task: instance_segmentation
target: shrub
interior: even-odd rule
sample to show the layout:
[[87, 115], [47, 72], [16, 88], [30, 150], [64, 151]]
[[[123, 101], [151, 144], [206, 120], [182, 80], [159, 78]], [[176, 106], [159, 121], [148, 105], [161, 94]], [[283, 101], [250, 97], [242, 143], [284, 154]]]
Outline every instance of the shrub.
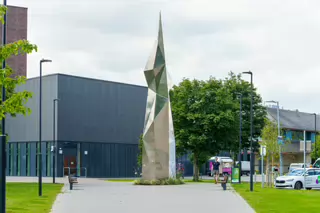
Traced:
[[134, 185], [180, 185], [185, 183], [180, 179], [168, 178], [170, 179], [154, 180], [149, 181], [151, 180], [136, 179], [134, 182]]

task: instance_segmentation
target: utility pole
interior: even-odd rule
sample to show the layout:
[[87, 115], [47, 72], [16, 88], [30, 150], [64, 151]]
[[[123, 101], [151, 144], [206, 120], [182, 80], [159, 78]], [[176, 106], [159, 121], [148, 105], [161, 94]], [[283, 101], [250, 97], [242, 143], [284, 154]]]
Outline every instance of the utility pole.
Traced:
[[[1, 132], [2, 130], [1, 139], [1, 144], [0, 148], [1, 158], [0, 156], [1, 161], [0, 166], [1, 164], [0, 175], [0, 209], [1, 213], [5, 213], [6, 211], [6, 141], [5, 118], [2, 118], [1, 125]], [[4, 16], [4, 21], [2, 33], [2, 46], [5, 46], [7, 42], [7, 37], [6, 39], [7, 31], [7, 13], [5, 13]], [[6, 100], [6, 90], [5, 85], [2, 85], [2, 102], [3, 104]], [[6, 69], [6, 62], [7, 61], [3, 60], [2, 65], [2, 70]], [[7, 0], [3, 0], [3, 6], [7, 7]], [[4, 78], [7, 76], [3, 76]]]
[[249, 74], [251, 78], [250, 85], [251, 83], [251, 96], [250, 113], [250, 190], [252, 193], [253, 189], [253, 182], [254, 164], [254, 158], [253, 141], [253, 73], [250, 71], [246, 71], [248, 72], [243, 72], [243, 74]]

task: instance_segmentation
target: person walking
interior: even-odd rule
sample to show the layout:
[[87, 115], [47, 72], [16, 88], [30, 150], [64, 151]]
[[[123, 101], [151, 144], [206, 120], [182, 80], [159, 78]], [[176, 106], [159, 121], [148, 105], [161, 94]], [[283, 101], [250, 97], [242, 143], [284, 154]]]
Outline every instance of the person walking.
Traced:
[[216, 156], [215, 161], [213, 164], [213, 172], [216, 185], [218, 183], [219, 173], [220, 163], [217, 157]]

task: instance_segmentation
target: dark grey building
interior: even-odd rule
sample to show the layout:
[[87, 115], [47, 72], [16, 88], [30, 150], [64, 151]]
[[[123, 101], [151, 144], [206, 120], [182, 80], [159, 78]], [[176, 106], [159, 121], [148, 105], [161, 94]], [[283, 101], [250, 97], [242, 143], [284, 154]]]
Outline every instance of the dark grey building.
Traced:
[[[53, 114], [54, 104], [54, 99], [60, 99], [56, 104], [56, 117], [57, 165], [57, 175], [61, 176], [69, 172], [76, 173], [80, 176], [95, 177], [132, 177], [136, 167], [139, 137], [143, 130], [147, 91], [146, 87], [85, 78], [78, 77], [61, 74], [54, 74], [43, 77], [42, 146], [43, 176], [52, 176], [52, 148], [55, 144], [53, 140], [53, 128], [54, 118]], [[37, 156], [37, 141], [39, 141], [39, 78], [27, 79], [27, 84], [19, 86], [18, 90], [27, 90], [33, 92], [33, 98], [29, 100], [27, 106], [31, 108], [32, 112], [29, 116], [8, 117], [6, 125], [9, 141], [7, 149], [7, 174], [14, 176], [36, 176], [38, 163]]]

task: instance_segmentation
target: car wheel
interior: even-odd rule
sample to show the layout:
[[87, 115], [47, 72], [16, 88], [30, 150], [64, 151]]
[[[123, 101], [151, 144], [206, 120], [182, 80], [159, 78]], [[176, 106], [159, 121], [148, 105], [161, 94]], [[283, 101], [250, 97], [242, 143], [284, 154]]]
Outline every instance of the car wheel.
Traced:
[[295, 183], [294, 188], [294, 189], [299, 190], [302, 188], [302, 183], [299, 181]]
[[313, 188], [306, 188], [307, 190], [311, 190]]

